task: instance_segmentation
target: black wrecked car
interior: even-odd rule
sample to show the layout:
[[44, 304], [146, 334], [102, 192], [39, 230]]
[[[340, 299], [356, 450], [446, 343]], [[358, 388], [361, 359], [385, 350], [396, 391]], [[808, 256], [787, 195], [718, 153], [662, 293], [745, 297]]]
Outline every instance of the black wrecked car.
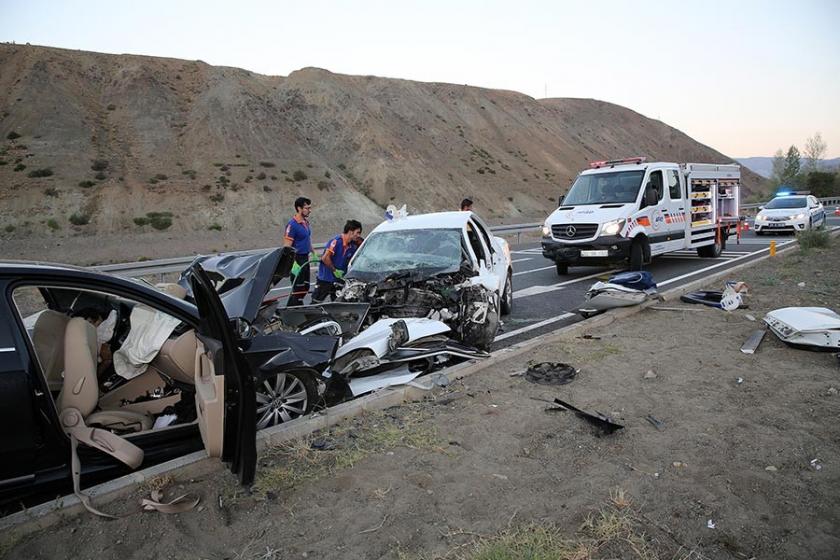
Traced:
[[[189, 268], [187, 287], [174, 284], [156, 287], [141, 282], [74, 267], [48, 264], [0, 262], [0, 509], [5, 515], [24, 505], [73, 491], [73, 453], [80, 464], [81, 486], [86, 486], [202, 449], [228, 463], [242, 484], [249, 484], [255, 476], [258, 410], [302, 415], [300, 385], [313, 382], [328, 366], [338, 346], [338, 337], [304, 335], [293, 332], [259, 333], [226, 309], [226, 291], [197, 263]], [[251, 281], [272, 283], [288, 275], [293, 260], [288, 251], [278, 250], [262, 256]], [[261, 302], [246, 298], [236, 301], [246, 313]], [[264, 387], [259, 398], [254, 386]]]

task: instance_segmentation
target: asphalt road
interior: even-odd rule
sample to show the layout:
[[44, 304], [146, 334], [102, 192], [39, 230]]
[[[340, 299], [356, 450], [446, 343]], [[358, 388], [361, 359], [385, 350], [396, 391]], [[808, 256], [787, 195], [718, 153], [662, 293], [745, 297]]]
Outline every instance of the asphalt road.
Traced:
[[[497, 337], [492, 349], [497, 350], [576, 322], [583, 318], [574, 311], [583, 302], [584, 294], [593, 283], [625, 268], [587, 267], [570, 267], [568, 276], [558, 276], [553, 262], [542, 256], [539, 242], [531, 242], [511, 246], [514, 271], [514, 312], [504, 319], [503, 330]], [[660, 290], [670, 289], [767, 254], [771, 240], [776, 242], [777, 249], [795, 242], [793, 235], [778, 234], [759, 237], [750, 230], [742, 233], [740, 243], [731, 237], [721, 257], [715, 259], [698, 257], [695, 251], [683, 250], [656, 257], [645, 269], [651, 272]], [[833, 216], [834, 208], [826, 210], [829, 215], [827, 225], [829, 229], [840, 229], [840, 217]], [[271, 291], [271, 295], [287, 296], [289, 289], [287, 285]]]

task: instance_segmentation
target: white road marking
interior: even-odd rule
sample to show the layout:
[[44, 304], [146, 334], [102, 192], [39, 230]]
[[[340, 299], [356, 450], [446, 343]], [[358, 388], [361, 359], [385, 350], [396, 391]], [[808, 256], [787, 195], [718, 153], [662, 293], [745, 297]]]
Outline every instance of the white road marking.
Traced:
[[532, 258], [521, 258], [523, 259], [519, 259], [513, 260], [512, 259], [511, 264], [513, 264], [526, 261], [533, 260]]
[[533, 286], [516, 291], [513, 294], [514, 298], [519, 297], [526, 297], [563, 289], [563, 287], [574, 283], [606, 275], [617, 273], [618, 271], [602, 271], [600, 272], [550, 285]]
[[531, 273], [555, 268], [555, 265], [550, 265], [552, 266], [543, 267], [524, 271], [516, 272], [513, 274], [514, 276]]
[[512, 331], [503, 334], [495, 337], [494, 342], [515, 336], [562, 320], [576, 315], [573, 313], [565, 313], [558, 316]]

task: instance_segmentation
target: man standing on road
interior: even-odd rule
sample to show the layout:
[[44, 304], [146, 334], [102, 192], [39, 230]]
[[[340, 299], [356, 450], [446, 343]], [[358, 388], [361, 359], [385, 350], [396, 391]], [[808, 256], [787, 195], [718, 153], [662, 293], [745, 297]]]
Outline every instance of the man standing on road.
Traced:
[[321, 258], [318, 271], [316, 288], [312, 297], [313, 304], [323, 302], [328, 296], [332, 302], [335, 298], [336, 287], [335, 283], [337, 279], [341, 279], [347, 271], [347, 265], [362, 241], [361, 235], [362, 227], [359, 221], [351, 219], [347, 221], [343, 229], [343, 233], [333, 238], [328, 244]]
[[467, 198], [463, 199], [460, 206], [460, 210], [463, 211], [472, 211], [473, 202], [470, 198]]
[[286, 226], [284, 238], [284, 246], [291, 247], [295, 250], [295, 262], [292, 268], [293, 286], [287, 302], [287, 307], [302, 305], [305, 297], [309, 290], [310, 284], [309, 254], [314, 252], [312, 247], [310, 226], [308, 218], [311, 212], [311, 200], [305, 197], [298, 197], [294, 203], [296, 213]]

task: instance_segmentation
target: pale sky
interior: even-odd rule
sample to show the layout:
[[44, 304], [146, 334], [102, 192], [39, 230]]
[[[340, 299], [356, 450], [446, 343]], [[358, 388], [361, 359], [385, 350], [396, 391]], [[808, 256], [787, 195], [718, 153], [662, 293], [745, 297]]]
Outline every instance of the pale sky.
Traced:
[[111, 53], [129, 53], [202, 60], [210, 64], [233, 66], [280, 76], [310, 65], [341, 73], [465, 84], [518, 91], [534, 97], [587, 97], [613, 102], [673, 125], [696, 139], [732, 157], [772, 155], [776, 149], [795, 144], [802, 149], [807, 138], [819, 131], [828, 145], [827, 157], [840, 157], [840, 0], [762, 1], [580, 1], [367, 1], [170, 1], [0, 0], [0, 40]]

